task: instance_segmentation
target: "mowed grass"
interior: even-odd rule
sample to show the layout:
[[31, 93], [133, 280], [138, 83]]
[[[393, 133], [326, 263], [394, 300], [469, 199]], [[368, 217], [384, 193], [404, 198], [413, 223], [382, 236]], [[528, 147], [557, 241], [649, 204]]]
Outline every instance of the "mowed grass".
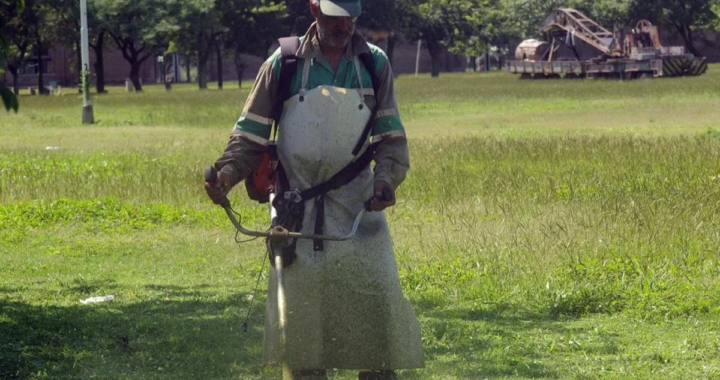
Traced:
[[[403, 287], [421, 322], [427, 369], [400, 373], [404, 379], [520, 379], [543, 378], [711, 379], [720, 377], [720, 138], [720, 67], [714, 65], [704, 77], [639, 81], [522, 81], [504, 73], [443, 75], [440, 79], [399, 77], [395, 85], [410, 139], [413, 168], [398, 194], [398, 206], [388, 211]], [[143, 94], [125, 93], [120, 87], [94, 99], [97, 126], [80, 126], [80, 99], [76, 96], [22, 97], [19, 115], [0, 115], [0, 378], [203, 379], [279, 379], [279, 370], [260, 366], [265, 277], [261, 281], [247, 333], [241, 331], [264, 255], [261, 241], [239, 245], [223, 212], [209, 203], [202, 189], [202, 170], [220, 154], [250, 86], [240, 89], [198, 91], [190, 86], [176, 86], [171, 93], [150, 85]], [[239, 188], [231, 199], [248, 225], [264, 228], [268, 211], [245, 200]], [[80, 305], [80, 298], [115, 294], [113, 303]], [[331, 371], [331, 378], [354, 379], [351, 371]]]

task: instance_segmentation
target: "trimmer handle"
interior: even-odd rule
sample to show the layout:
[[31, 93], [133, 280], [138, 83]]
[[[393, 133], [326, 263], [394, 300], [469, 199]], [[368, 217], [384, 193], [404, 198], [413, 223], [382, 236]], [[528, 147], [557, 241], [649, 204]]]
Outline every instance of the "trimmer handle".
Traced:
[[364, 207], [365, 211], [370, 212], [372, 212], [371, 202], [372, 198], [371, 199], [364, 202]]
[[[217, 172], [214, 166], [210, 165], [206, 167], [205, 172], [205, 181], [208, 183], [213, 184], [211, 185], [216, 186], [217, 178]], [[223, 208], [229, 208], [230, 204], [229, 200], [225, 197], [220, 204]]]
[[[383, 188], [382, 199], [380, 200], [385, 201], [392, 201], [393, 197], [393, 194], [391, 190], [387, 188]], [[374, 196], [368, 200], [364, 202], [364, 209], [368, 212], [372, 212], [372, 200]]]
[[205, 181], [209, 183], [213, 183], [214, 184], [217, 179], [217, 172], [214, 166], [210, 165], [206, 167], [205, 172]]

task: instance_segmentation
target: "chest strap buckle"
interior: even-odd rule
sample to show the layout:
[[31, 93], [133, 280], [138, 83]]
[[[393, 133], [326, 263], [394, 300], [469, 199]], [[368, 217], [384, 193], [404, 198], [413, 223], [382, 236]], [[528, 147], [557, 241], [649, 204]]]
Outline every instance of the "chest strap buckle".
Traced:
[[299, 203], [303, 201], [302, 195], [300, 190], [296, 188], [291, 190], [284, 193], [284, 199], [288, 200], [290, 202], [295, 203]]

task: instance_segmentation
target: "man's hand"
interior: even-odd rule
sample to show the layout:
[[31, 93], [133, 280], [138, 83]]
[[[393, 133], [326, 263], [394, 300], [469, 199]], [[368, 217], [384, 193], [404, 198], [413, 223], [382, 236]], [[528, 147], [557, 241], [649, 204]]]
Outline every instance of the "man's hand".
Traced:
[[381, 211], [388, 207], [394, 206], [396, 202], [394, 191], [391, 185], [385, 181], [381, 180], [376, 180], [374, 183], [374, 194], [371, 200], [371, 207], [373, 211]]
[[217, 172], [217, 176], [215, 182], [205, 182], [205, 189], [210, 199], [216, 204], [221, 204], [227, 201], [227, 194], [230, 188], [227, 175], [222, 172]]

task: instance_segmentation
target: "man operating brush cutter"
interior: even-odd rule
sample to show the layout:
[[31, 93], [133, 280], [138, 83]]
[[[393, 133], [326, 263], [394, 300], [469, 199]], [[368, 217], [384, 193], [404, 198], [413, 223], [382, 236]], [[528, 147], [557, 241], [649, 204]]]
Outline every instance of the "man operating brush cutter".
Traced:
[[[223, 155], [207, 173], [205, 187], [211, 199], [230, 210], [226, 197], [228, 191], [244, 178], [249, 196], [261, 202], [272, 202], [273, 226], [267, 233], [269, 250], [275, 267], [271, 270], [265, 321], [264, 360], [266, 364], [282, 365], [284, 377], [298, 379], [326, 379], [326, 369], [354, 369], [360, 371], [359, 379], [395, 379], [395, 369], [421, 368], [423, 364], [419, 327], [412, 308], [403, 296], [386, 219], [383, 210], [395, 204], [395, 190], [403, 180], [409, 167], [407, 143], [395, 100], [391, 68], [385, 55], [379, 48], [367, 43], [354, 27], [362, 5], [359, 0], [310, 0], [310, 9], [316, 21], [304, 36], [281, 39], [280, 47], [263, 65]], [[374, 212], [363, 213], [364, 207]]]

